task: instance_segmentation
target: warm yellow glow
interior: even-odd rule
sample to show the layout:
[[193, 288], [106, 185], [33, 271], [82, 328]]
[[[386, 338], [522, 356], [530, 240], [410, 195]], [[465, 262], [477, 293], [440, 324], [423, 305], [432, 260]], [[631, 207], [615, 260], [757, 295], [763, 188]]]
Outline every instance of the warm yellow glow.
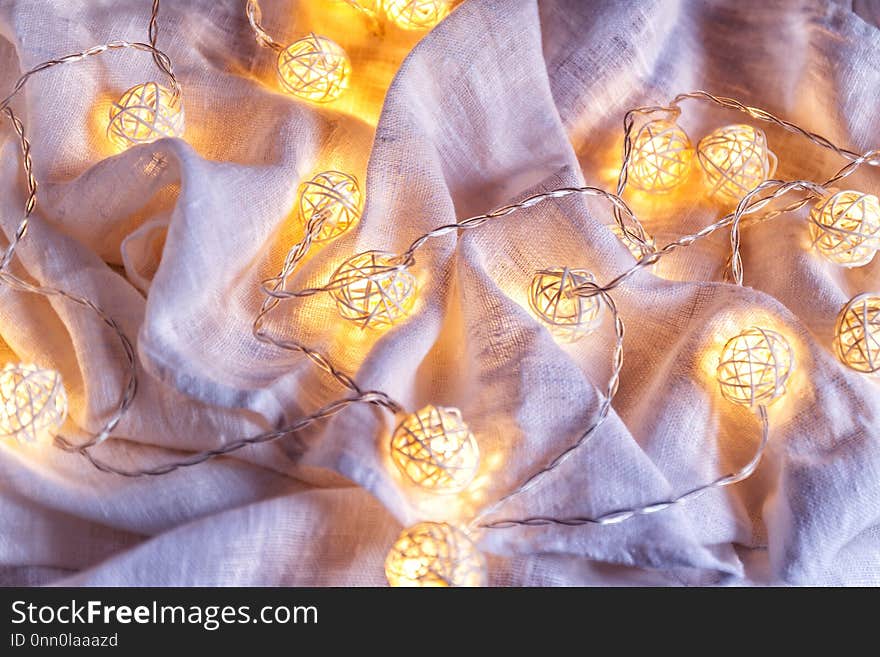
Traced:
[[[639, 260], [651, 252], [648, 247], [633, 240], [626, 236], [620, 227], [616, 222], [609, 225], [612, 232], [627, 248], [633, 257], [637, 260]], [[649, 244], [654, 245], [654, 240], [649, 237], [648, 240]]]
[[790, 345], [782, 335], [774, 331], [758, 327], [751, 327], [728, 341], [723, 349], [716, 372], [722, 394], [728, 400], [742, 405], [753, 406], [757, 404], [768, 404], [782, 395], [785, 391], [785, 386], [793, 368], [793, 354]]
[[390, 585], [396, 587], [486, 587], [487, 579], [485, 559], [467, 535], [447, 523], [422, 522], [403, 531], [387, 556], [385, 564], [386, 577]]
[[406, 30], [424, 30], [432, 28], [448, 15], [452, 5], [452, 0], [382, 0], [382, 5], [387, 17], [399, 27]]
[[384, 328], [407, 316], [415, 302], [415, 279], [406, 269], [396, 262], [394, 254], [378, 251], [369, 251], [355, 255], [343, 263], [331, 277], [332, 293], [341, 316], [358, 324], [363, 328]]
[[602, 302], [598, 296], [583, 297], [576, 292], [576, 288], [581, 285], [594, 282], [592, 274], [582, 269], [570, 269], [566, 267], [537, 271], [534, 276], [530, 287], [529, 304], [534, 312], [550, 329], [552, 334], [563, 341], [575, 342], [594, 330], [600, 325], [602, 317]]
[[348, 88], [351, 69], [349, 58], [343, 49], [330, 39], [312, 33], [307, 36], [294, 42], [279, 54], [277, 65], [278, 74], [283, 87], [297, 97], [316, 103], [330, 102], [338, 98]]
[[133, 87], [124, 93], [109, 109], [109, 123], [107, 127], [108, 138], [120, 148], [124, 149], [137, 144], [148, 143], [164, 137], [182, 137], [184, 130], [184, 111], [179, 97], [175, 98], [170, 90], [155, 82], [149, 82]]
[[53, 370], [42, 369], [32, 364], [7, 364], [0, 373], [0, 437], [14, 437], [23, 443], [49, 440], [65, 422], [67, 414], [67, 397], [59, 374]]
[[694, 153], [692, 145], [686, 133], [672, 121], [661, 119], [648, 122], [639, 131], [633, 141], [633, 148], [628, 170], [628, 180], [637, 189], [654, 192], [668, 192], [685, 182], [690, 174]]
[[812, 210], [810, 216], [810, 231], [813, 244], [822, 255], [832, 262], [847, 267], [858, 267], [868, 264], [880, 247], [880, 201], [877, 196], [854, 191], [839, 191], [819, 201]]
[[300, 214], [305, 227], [314, 221], [321, 221], [321, 228], [313, 238], [317, 241], [329, 240], [345, 232], [360, 219], [361, 194], [357, 179], [352, 175], [337, 171], [326, 171], [318, 174], [300, 186], [299, 194]]
[[880, 374], [880, 293], [859, 294], [844, 306], [838, 316], [836, 328], [835, 345], [840, 360], [849, 367], [860, 372], [876, 375]]
[[748, 125], [730, 125], [718, 129], [706, 136], [699, 142], [697, 152], [698, 160], [703, 170], [705, 179], [708, 184], [710, 196], [726, 203], [737, 203], [750, 191], [775, 173], [777, 160], [775, 155], [770, 151], [765, 133], [761, 130]]
[[465, 489], [472, 481], [477, 471], [479, 460], [478, 444], [458, 409], [428, 405], [417, 412], [409, 415], [399, 424], [392, 435], [390, 448], [392, 459], [402, 474], [415, 485], [435, 493], [455, 493]]

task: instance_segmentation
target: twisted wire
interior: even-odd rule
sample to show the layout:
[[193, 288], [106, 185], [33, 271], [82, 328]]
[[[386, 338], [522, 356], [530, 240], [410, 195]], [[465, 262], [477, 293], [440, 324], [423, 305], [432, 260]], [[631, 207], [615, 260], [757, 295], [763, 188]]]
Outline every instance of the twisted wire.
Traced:
[[38, 184], [33, 171], [30, 142], [26, 137], [24, 127], [22, 123], [13, 112], [12, 108], [7, 106], [2, 110], [11, 122], [14, 130], [18, 137], [22, 156], [22, 164], [25, 176], [27, 191], [24, 214], [12, 236], [9, 244], [4, 251], [0, 264], [0, 272], [5, 271], [12, 259], [19, 243], [26, 233], [31, 215], [36, 206]]
[[111, 51], [125, 49], [132, 49], [153, 54], [166, 63], [164, 70], [169, 78], [171, 87], [179, 94], [179, 84], [172, 72], [171, 60], [167, 54], [151, 45], [146, 43], [118, 40], [94, 46], [82, 51], [40, 63], [21, 75], [13, 86], [12, 90], [0, 103], [0, 112], [8, 107], [12, 100], [22, 89], [31, 77], [50, 68], [61, 65], [76, 62]]
[[761, 439], [753, 456], [745, 465], [738, 470], [691, 489], [674, 497], [624, 509], [615, 510], [596, 516], [580, 516], [561, 518], [545, 516], [534, 516], [521, 519], [504, 519], [481, 524], [478, 527], [489, 529], [497, 529], [526, 526], [560, 525], [564, 526], [603, 525], [617, 524], [638, 516], [650, 515], [693, 500], [714, 489], [720, 489], [741, 482], [752, 475], [762, 460], [769, 440], [769, 421], [765, 406], [759, 406], [757, 411], [762, 427]]
[[157, 43], [159, 32], [158, 19], [160, 8], [160, 0], [153, 0], [151, 15], [148, 27], [148, 36], [149, 42], [153, 49], [152, 57], [156, 65], [162, 72], [166, 74], [171, 82], [171, 89], [173, 97], [176, 101], [179, 98], [181, 89], [173, 70], [172, 59], [157, 49]]
[[284, 45], [274, 40], [271, 36], [262, 26], [262, 12], [258, 0], [247, 0], [246, 7], [246, 14], [248, 21], [257, 41], [260, 45], [274, 50], [280, 52], [286, 49]]

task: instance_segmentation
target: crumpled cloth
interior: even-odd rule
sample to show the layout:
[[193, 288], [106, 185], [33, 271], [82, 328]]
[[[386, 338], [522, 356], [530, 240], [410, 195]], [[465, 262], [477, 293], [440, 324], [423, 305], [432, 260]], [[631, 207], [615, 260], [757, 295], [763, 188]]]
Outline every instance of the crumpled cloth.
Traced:
[[[340, 42], [353, 60], [352, 85], [344, 99], [323, 108], [280, 93], [271, 52], [255, 43], [240, 0], [189, 0], [163, 3], [158, 46], [170, 54], [182, 84], [187, 124], [185, 136], [113, 153], [104, 133], [108, 103], [133, 84], [161, 78], [147, 52], [114, 52], [36, 75], [15, 104], [32, 141], [40, 204], [12, 269], [21, 276], [86, 295], [111, 313], [137, 345], [141, 387], [132, 409], [96, 455], [124, 467], [144, 467], [283, 425], [345, 393], [304, 358], [258, 343], [250, 336], [262, 279], [276, 272], [287, 249], [302, 231], [296, 212], [297, 184], [321, 170], [338, 168], [358, 176], [367, 198], [363, 218], [351, 232], [316, 250], [289, 283], [295, 289], [321, 283], [349, 255], [372, 248], [399, 251], [431, 229], [554, 187], [591, 184], [613, 190], [620, 161], [623, 113], [633, 106], [664, 103], [680, 92], [703, 89], [762, 107], [859, 152], [878, 147], [880, 58], [877, 3], [652, 1], [640, 3], [514, 0], [467, 0], [428, 35], [388, 28], [381, 36], [343, 3], [263, 0], [264, 26], [282, 43], [312, 30]], [[302, 433], [164, 476], [131, 479], [99, 473], [77, 454], [5, 441], [0, 448], [0, 581], [5, 584], [142, 585], [383, 585], [383, 560], [401, 527], [427, 518], [464, 522], [550, 461], [592, 422], [611, 370], [611, 322], [575, 345], [560, 345], [528, 310], [527, 289], [534, 270], [561, 265], [587, 268], [605, 282], [634, 263], [610, 229], [611, 210], [602, 200], [568, 196], [430, 242], [417, 255], [418, 301], [410, 319], [384, 333], [363, 332], [341, 321], [328, 294], [282, 303], [266, 327], [324, 351], [364, 388], [385, 390], [412, 411], [428, 403], [458, 406], [480, 442], [481, 468], [474, 486], [454, 500], [421, 496], [403, 486], [386, 453], [395, 418], [373, 406], [356, 406]], [[880, 384], [841, 365], [831, 351], [835, 316], [854, 293], [880, 288], [880, 263], [845, 271], [810, 252], [805, 209], [743, 230], [744, 288], [723, 281], [729, 246], [726, 230], [670, 256], [612, 292], [626, 326], [624, 368], [613, 410], [598, 434], [540, 485], [506, 503], [489, 519], [592, 515], [669, 497], [742, 466], [756, 449], [760, 428], [753, 414], [722, 399], [712, 374], [720, 345], [739, 328], [759, 322], [786, 335], [797, 360], [785, 397], [770, 408], [770, 448], [754, 477], [681, 506], [612, 526], [487, 529], [474, 536], [488, 557], [491, 585], [880, 584]], [[66, 434], [75, 441], [98, 429], [119, 398], [126, 371], [118, 343], [97, 318], [77, 306], [0, 287], [0, 330], [10, 358], [59, 369], [72, 402]], [[8, 90], [21, 72], [45, 60], [114, 39], [146, 41], [150, 3], [139, 0], [0, 1], [0, 84]], [[696, 180], [686, 191], [662, 198], [626, 195], [660, 245], [720, 217]], [[780, 130], [762, 124], [780, 161], [778, 177], [822, 181], [844, 164], [837, 156]], [[17, 143], [8, 122], [0, 130], [0, 221], [7, 239], [23, 213], [24, 185]], [[681, 122], [694, 141], [720, 125], [748, 120], [746, 116], [686, 100]], [[878, 194], [878, 171], [865, 167], [846, 186]]]

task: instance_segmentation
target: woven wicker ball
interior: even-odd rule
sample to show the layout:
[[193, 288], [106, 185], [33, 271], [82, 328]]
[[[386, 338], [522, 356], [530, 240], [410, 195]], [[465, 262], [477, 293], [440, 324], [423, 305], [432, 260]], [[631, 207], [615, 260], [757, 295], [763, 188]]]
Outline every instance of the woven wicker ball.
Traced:
[[345, 232], [360, 219], [361, 194], [357, 179], [352, 175], [337, 171], [326, 171], [318, 174], [300, 186], [299, 197], [300, 215], [305, 226], [317, 221], [321, 221], [321, 227], [313, 239], [320, 241], [331, 239]]
[[813, 245], [826, 258], [832, 262], [847, 267], [858, 267], [868, 264], [880, 247], [880, 202], [876, 196], [855, 191], [839, 191], [822, 199], [815, 205], [810, 214], [810, 229]]
[[0, 373], [0, 437], [14, 437], [22, 443], [30, 443], [51, 438], [63, 425], [67, 416], [67, 397], [60, 375], [54, 370], [43, 369], [31, 364], [7, 364]]
[[686, 133], [674, 122], [663, 119], [647, 122], [639, 131], [633, 141], [633, 147], [628, 170], [628, 179], [633, 187], [646, 191], [657, 192], [669, 192], [686, 181], [692, 168], [694, 149]]
[[387, 17], [399, 27], [406, 30], [424, 30], [432, 28], [448, 15], [452, 5], [452, 0], [382, 0], [382, 5]]
[[458, 409], [428, 405], [417, 412], [409, 415], [399, 424], [392, 435], [390, 448], [392, 459], [402, 474], [415, 485], [435, 493], [456, 493], [466, 488], [474, 478], [479, 464], [479, 447], [473, 435]]
[[596, 329], [602, 322], [602, 303], [598, 296], [581, 297], [575, 290], [577, 286], [594, 282], [592, 274], [585, 270], [564, 267], [537, 271], [534, 275], [530, 288], [529, 303], [535, 313], [549, 328], [552, 334], [561, 340], [568, 342], [575, 342]]
[[765, 133], [761, 130], [748, 125], [730, 125], [718, 129], [703, 138], [698, 145], [697, 156], [709, 188], [709, 195], [725, 203], [737, 203], [750, 191], [775, 173], [777, 158], [769, 149]]
[[179, 97], [175, 97], [170, 90], [155, 82], [149, 82], [132, 87], [127, 91], [110, 107], [107, 131], [108, 138], [122, 150], [137, 144], [149, 143], [164, 137], [182, 137], [185, 126], [184, 112]]
[[290, 93], [300, 98], [317, 103], [331, 102], [339, 97], [348, 87], [351, 69], [351, 65], [348, 56], [340, 46], [328, 38], [313, 33], [296, 41], [279, 53], [277, 64], [278, 75], [283, 86]]
[[486, 563], [483, 556], [465, 533], [447, 523], [423, 522], [404, 530], [388, 553], [385, 564], [386, 577], [389, 584], [395, 587], [482, 587], [487, 585]]
[[835, 345], [838, 356], [845, 365], [859, 372], [880, 376], [880, 293], [866, 293], [855, 296], [843, 307], [838, 316], [835, 335]]
[[332, 294], [342, 317], [358, 324], [363, 328], [385, 328], [409, 314], [415, 300], [415, 279], [408, 271], [395, 262], [393, 254], [379, 251], [368, 251], [356, 255], [341, 264], [331, 278]]
[[753, 406], [757, 404], [768, 404], [782, 395], [793, 366], [793, 353], [787, 340], [777, 332], [759, 327], [751, 327], [728, 341], [723, 349], [717, 369], [717, 376], [722, 394], [728, 400], [742, 405]]

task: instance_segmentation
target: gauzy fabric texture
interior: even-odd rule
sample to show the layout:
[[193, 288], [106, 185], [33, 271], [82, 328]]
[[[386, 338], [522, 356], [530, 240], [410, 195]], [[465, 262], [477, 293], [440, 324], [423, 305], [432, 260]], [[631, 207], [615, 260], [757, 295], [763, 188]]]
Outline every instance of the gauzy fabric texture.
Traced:
[[[313, 30], [340, 43], [352, 59], [351, 87], [329, 106], [312, 106], [280, 91], [273, 53], [255, 43], [240, 0], [163, 2], [158, 45], [172, 57], [183, 88], [186, 135], [114, 153], [105, 133], [108, 105], [132, 85], [161, 78], [148, 53], [122, 50], [47, 71], [33, 78], [15, 104], [32, 141], [40, 204], [12, 268], [17, 274], [87, 296], [111, 313], [138, 346], [140, 389], [134, 405], [97, 456], [129, 469], [160, 463], [286, 424], [346, 393], [303, 357], [255, 342], [250, 326], [261, 302], [260, 281], [277, 272], [288, 246], [301, 236], [296, 187], [321, 170], [339, 169], [359, 177], [366, 200], [362, 221], [342, 237], [316, 248], [289, 284], [297, 288], [323, 283], [343, 260], [365, 249], [402, 250], [424, 232], [553, 187], [590, 184], [613, 189], [620, 160], [623, 115], [630, 107], [667, 102], [679, 92], [703, 89], [760, 106], [861, 153], [879, 144], [880, 46], [877, 3], [648, 1], [641, 3], [514, 0], [467, 0], [429, 34], [387, 28], [382, 37], [343, 2], [264, 0], [264, 25], [284, 44]], [[559, 344], [528, 309], [527, 290], [534, 270], [560, 266], [587, 268], [603, 283], [633, 265], [633, 258], [608, 228], [612, 213], [603, 201], [570, 196], [429, 242], [417, 255], [418, 300], [410, 318], [385, 332], [363, 331], [341, 320], [329, 294], [282, 303], [266, 325], [269, 332], [317, 347], [367, 389], [385, 390], [412, 411], [429, 403], [459, 407], [478, 440], [482, 464], [473, 485], [451, 500], [408, 489], [387, 454], [395, 418], [374, 406], [357, 405], [296, 435], [160, 477], [125, 478], [97, 472], [84, 458], [54, 448], [5, 442], [0, 447], [0, 583], [12, 584], [131, 585], [382, 585], [384, 556], [402, 527], [428, 518], [464, 522], [554, 458], [592, 422], [611, 369], [613, 330], [609, 321], [577, 344]], [[729, 233], [723, 230], [630, 279], [612, 294], [627, 328], [620, 392], [601, 431], [540, 485], [506, 503], [488, 519], [594, 515], [667, 498], [741, 467], [755, 451], [761, 430], [755, 414], [722, 399], [713, 373], [724, 340], [754, 323], [779, 331], [791, 342], [796, 362], [784, 397], [770, 408], [769, 452], [752, 478], [670, 510], [611, 526], [487, 529], [475, 535], [495, 585], [704, 584], [880, 584], [880, 384], [841, 365], [832, 351], [835, 316], [849, 297], [880, 288], [880, 261], [850, 271], [826, 262], [810, 249], [807, 208], [743, 230], [744, 288], [724, 282]], [[94, 316], [75, 305], [0, 287], [0, 327], [9, 358], [60, 370], [72, 404], [65, 436], [82, 441], [115, 408], [125, 379], [125, 363], [115, 338]], [[0, 0], [0, 81], [4, 96], [20, 73], [45, 60], [114, 39], [146, 41], [150, 3], [139, 0]], [[840, 158], [794, 135], [703, 103], [685, 100], [680, 123], [694, 141], [722, 125], [747, 122], [765, 128], [783, 179], [826, 180], [843, 164]], [[662, 197], [628, 191], [627, 198], [660, 245], [715, 221], [725, 209], [708, 200], [696, 173], [684, 190]], [[0, 219], [7, 240], [23, 214], [24, 182], [16, 138], [7, 121], [0, 130]], [[867, 167], [847, 180], [846, 187], [880, 193], [880, 172]]]

